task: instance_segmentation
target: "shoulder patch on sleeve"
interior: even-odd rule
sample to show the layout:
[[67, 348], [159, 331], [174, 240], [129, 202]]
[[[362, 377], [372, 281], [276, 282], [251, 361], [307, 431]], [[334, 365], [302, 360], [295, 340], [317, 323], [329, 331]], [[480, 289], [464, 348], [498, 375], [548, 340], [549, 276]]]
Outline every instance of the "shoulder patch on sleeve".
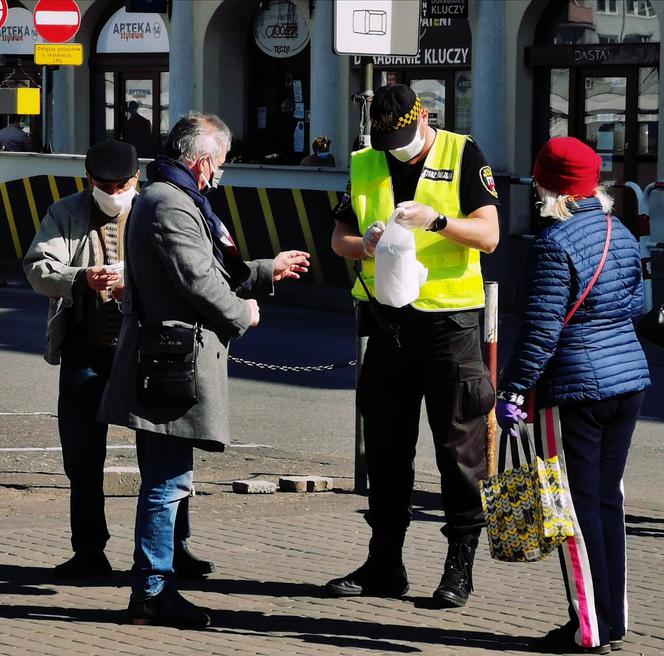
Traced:
[[496, 198], [498, 198], [498, 195], [492, 170], [490, 166], [487, 165], [480, 168], [479, 173], [480, 179], [482, 183], [485, 188], [490, 194]]
[[341, 197], [339, 201], [332, 211], [333, 215], [337, 215], [341, 214], [351, 206], [351, 197], [349, 193], [345, 192]]

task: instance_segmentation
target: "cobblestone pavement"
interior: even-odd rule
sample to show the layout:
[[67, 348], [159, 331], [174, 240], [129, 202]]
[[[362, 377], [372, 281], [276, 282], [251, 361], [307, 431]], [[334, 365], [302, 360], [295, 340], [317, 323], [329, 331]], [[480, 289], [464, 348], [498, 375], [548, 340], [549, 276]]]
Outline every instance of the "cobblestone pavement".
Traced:
[[[412, 589], [403, 601], [372, 598], [337, 599], [324, 597], [320, 587], [329, 579], [345, 573], [364, 561], [369, 530], [362, 518], [367, 499], [349, 492], [350, 480], [340, 477], [335, 492], [314, 494], [232, 495], [227, 481], [215, 481], [204, 463], [197, 475], [199, 494], [192, 501], [193, 551], [216, 562], [218, 570], [206, 580], [181, 582], [181, 589], [188, 598], [211, 609], [213, 625], [203, 632], [123, 624], [128, 592], [135, 498], [113, 497], [107, 503], [111, 535], [107, 553], [116, 570], [112, 575], [67, 585], [52, 580], [49, 568], [69, 557], [66, 481], [20, 485], [0, 484], [0, 655], [143, 654], [147, 655], [188, 654], [252, 655], [385, 654], [527, 654], [526, 640], [566, 621], [566, 603], [556, 557], [538, 563], [510, 565], [490, 561], [485, 541], [481, 543], [475, 571], [475, 592], [465, 610], [436, 610], [427, 602], [440, 577], [443, 549], [435, 488], [431, 481], [421, 482], [414, 498], [415, 520], [407, 537], [405, 556]], [[628, 510], [631, 630], [622, 655], [664, 655], [664, 512], [632, 508]], [[244, 454], [224, 457], [238, 477], [275, 470], [280, 461], [283, 474], [294, 470], [291, 462]], [[307, 473], [338, 474], [338, 464], [329, 463]]]

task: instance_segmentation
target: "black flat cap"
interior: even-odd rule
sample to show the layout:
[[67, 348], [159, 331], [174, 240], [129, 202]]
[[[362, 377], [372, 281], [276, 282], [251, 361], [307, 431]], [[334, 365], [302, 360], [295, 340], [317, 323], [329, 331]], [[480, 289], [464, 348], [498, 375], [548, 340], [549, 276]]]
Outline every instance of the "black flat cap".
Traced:
[[134, 176], [139, 168], [138, 156], [136, 149], [132, 144], [116, 140], [111, 140], [91, 146], [87, 152], [85, 163], [86, 170], [91, 177], [102, 182], [116, 182], [126, 180]]
[[370, 108], [371, 126], [371, 147], [376, 150], [386, 151], [400, 148], [409, 144], [413, 139], [417, 130], [418, 120], [422, 107], [421, 101], [415, 93], [409, 86], [401, 84], [395, 84], [378, 88], [374, 93]]

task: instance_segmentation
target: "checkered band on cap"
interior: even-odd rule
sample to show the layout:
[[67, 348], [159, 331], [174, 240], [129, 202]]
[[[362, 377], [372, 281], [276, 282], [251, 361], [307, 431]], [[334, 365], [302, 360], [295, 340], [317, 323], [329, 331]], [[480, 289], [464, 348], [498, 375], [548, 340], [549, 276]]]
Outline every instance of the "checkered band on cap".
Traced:
[[372, 120], [372, 130], [383, 132], [397, 131], [402, 129], [409, 125], [418, 119], [422, 109], [422, 104], [421, 99], [417, 97], [414, 105], [407, 113], [401, 116], [390, 125], [386, 125], [384, 121]]

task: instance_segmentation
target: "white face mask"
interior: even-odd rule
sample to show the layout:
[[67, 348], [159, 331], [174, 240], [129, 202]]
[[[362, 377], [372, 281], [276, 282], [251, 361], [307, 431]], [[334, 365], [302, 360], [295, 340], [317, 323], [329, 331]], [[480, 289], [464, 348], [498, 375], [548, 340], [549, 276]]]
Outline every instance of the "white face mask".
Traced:
[[127, 213], [130, 209], [133, 200], [137, 190], [133, 186], [123, 192], [115, 194], [109, 194], [95, 186], [93, 189], [92, 194], [100, 209], [106, 215], [112, 217]]
[[400, 148], [389, 151], [394, 157], [402, 162], [406, 162], [418, 155], [422, 152], [425, 144], [425, 137], [421, 134], [419, 129], [418, 129], [412, 141], [408, 144]]
[[201, 175], [206, 186], [202, 193], [207, 193], [219, 187], [220, 180], [223, 174], [223, 169], [217, 169], [212, 163], [213, 174], [211, 180], [201, 173]]

